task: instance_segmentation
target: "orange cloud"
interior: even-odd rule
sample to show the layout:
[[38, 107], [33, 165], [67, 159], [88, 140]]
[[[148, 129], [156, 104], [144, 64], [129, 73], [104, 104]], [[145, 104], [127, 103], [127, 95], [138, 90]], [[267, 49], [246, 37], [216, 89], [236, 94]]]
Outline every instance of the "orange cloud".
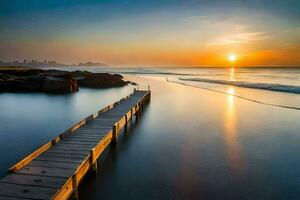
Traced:
[[268, 39], [270, 38], [270, 36], [263, 32], [243, 32], [245, 33], [241, 33], [233, 35], [226, 37], [218, 38], [214, 40], [214, 41], [207, 44], [209, 46], [226, 45], [239, 44], [246, 43]]

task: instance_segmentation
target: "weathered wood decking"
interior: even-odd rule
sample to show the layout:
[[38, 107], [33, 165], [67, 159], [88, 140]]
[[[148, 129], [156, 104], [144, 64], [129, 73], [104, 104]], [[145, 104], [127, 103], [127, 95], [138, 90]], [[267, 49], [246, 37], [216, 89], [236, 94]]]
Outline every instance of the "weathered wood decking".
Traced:
[[150, 91], [135, 91], [134, 93], [103, 109], [81, 121], [51, 141], [47, 143], [25, 158], [10, 168], [7, 176], [0, 180], [0, 200], [35, 199], [67, 199], [72, 196], [74, 198], [78, 197], [77, 187], [85, 175], [90, 170], [96, 173], [97, 167], [97, 159], [105, 149], [111, 142], [116, 143], [120, 131], [134, 115], [138, 116], [143, 109], [145, 104], [150, 101]]

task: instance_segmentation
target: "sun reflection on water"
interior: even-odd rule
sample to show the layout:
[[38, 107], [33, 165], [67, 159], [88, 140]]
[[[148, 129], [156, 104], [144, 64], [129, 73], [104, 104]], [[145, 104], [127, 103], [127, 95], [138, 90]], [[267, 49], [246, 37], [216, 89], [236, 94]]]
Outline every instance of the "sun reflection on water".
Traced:
[[234, 106], [233, 103], [234, 105], [234, 99], [235, 89], [233, 87], [229, 87], [227, 91], [227, 94], [229, 94], [227, 97], [228, 105], [230, 108]]
[[230, 75], [229, 79], [230, 81], [234, 81], [235, 79], [235, 69], [232, 67], [230, 70]]
[[235, 91], [234, 87], [229, 87], [227, 91], [228, 94], [227, 99], [227, 104], [225, 112], [224, 123], [225, 140], [226, 144], [227, 154], [228, 160], [231, 168], [235, 170], [240, 171], [242, 168], [242, 162], [240, 154], [240, 150], [239, 145], [237, 139], [237, 118], [235, 108], [235, 99], [234, 97]]

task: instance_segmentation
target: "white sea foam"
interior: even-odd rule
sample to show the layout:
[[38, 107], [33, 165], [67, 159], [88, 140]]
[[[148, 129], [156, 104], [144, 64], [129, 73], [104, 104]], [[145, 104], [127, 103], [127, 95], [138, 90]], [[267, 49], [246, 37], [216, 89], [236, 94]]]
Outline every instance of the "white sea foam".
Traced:
[[300, 86], [286, 85], [281, 84], [261, 83], [246, 82], [238, 81], [219, 80], [200, 78], [179, 78], [179, 80], [183, 81], [187, 81], [202, 82], [220, 84], [231, 85], [235, 86], [248, 88], [261, 89], [275, 91], [283, 92], [300, 94]]

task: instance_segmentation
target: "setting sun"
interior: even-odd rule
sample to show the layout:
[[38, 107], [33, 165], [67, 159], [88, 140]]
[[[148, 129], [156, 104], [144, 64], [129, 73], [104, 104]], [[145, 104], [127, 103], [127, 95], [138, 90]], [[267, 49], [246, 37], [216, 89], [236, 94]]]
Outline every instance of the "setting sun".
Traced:
[[231, 54], [229, 55], [228, 56], [228, 60], [232, 62], [236, 61], [236, 55], [235, 54]]

